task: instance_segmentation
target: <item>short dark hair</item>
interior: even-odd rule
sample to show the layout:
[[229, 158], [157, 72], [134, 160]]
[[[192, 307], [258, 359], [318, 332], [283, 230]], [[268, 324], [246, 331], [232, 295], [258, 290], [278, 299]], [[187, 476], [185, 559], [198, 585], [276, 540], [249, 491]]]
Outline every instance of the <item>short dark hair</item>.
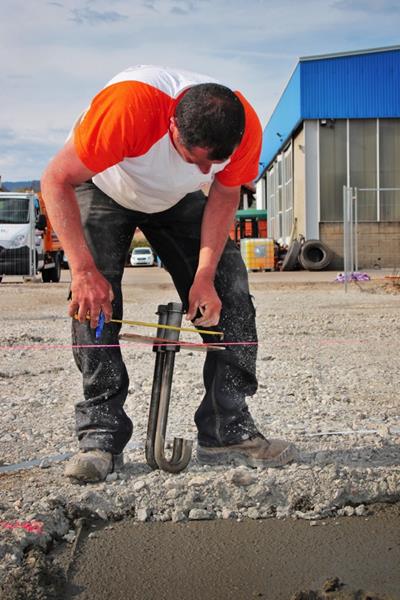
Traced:
[[190, 149], [194, 147], [206, 148], [210, 149], [209, 156], [210, 160], [223, 160], [228, 158], [242, 139], [245, 126], [245, 115], [243, 105], [233, 91], [222, 85], [214, 83], [196, 84], [188, 90], [178, 102], [175, 113], [175, 119], [181, 141], [186, 148]]

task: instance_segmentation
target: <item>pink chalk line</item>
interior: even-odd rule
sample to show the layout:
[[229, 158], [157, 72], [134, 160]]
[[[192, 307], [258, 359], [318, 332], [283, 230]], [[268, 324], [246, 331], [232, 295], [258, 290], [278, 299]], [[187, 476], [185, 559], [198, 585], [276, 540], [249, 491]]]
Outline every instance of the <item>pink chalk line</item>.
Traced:
[[319, 343], [323, 345], [327, 345], [332, 344], [332, 345], [339, 344], [355, 344], [364, 343], [368, 341], [369, 340], [357, 339], [345, 339], [325, 338], [327, 339], [323, 339], [319, 340]]
[[10, 521], [4, 521], [0, 520], [0, 528], [10, 530], [19, 529], [23, 529], [30, 533], [41, 534], [43, 533], [43, 523], [35, 520], [29, 521], [24, 521], [16, 520], [12, 522]]

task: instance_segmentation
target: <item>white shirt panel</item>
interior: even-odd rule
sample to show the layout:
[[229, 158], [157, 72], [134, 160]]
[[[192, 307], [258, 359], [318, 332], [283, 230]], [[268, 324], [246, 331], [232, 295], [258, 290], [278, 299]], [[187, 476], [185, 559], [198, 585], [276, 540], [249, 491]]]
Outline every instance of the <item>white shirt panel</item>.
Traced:
[[206, 184], [212, 182], [216, 173], [223, 170], [230, 161], [219, 164], [213, 164], [209, 174], [203, 174], [196, 165], [185, 162], [176, 150], [171, 141], [169, 134], [166, 134], [143, 155], [132, 159], [128, 158], [114, 166], [93, 177], [93, 182], [105, 193], [126, 208], [147, 213], [153, 213], [166, 210], [177, 203], [188, 193], [199, 190]]

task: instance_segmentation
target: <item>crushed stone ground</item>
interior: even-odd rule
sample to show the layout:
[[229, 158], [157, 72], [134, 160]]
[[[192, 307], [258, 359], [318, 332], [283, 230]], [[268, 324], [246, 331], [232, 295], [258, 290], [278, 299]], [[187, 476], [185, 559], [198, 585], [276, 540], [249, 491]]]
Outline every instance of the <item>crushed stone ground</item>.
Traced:
[[[299, 461], [280, 469], [252, 469], [232, 466], [206, 467], [199, 465], [194, 454], [188, 469], [177, 476], [149, 469], [143, 456], [155, 356], [148, 347], [126, 345], [123, 351], [131, 381], [126, 409], [134, 422], [133, 442], [126, 452], [124, 471], [109, 476], [106, 482], [89, 486], [76, 486], [63, 478], [64, 463], [50, 462], [47, 458], [76, 451], [73, 404], [81, 395], [81, 380], [68, 347], [70, 320], [66, 315], [67, 284], [1, 284], [2, 326], [0, 332], [0, 492], [0, 582], [10, 570], [21, 568], [28, 549], [36, 546], [45, 552], [54, 539], [74, 543], [78, 518], [117, 520], [129, 515], [139, 521], [176, 521], [212, 519], [258, 519], [289, 516], [316, 521], [332, 515], [364, 515], [368, 504], [379, 502], [394, 502], [400, 499], [400, 416], [398, 400], [400, 377], [399, 295], [396, 286], [380, 282], [352, 285], [346, 295], [341, 284], [299, 285], [268, 284], [267, 273], [253, 284], [260, 344], [258, 358], [259, 391], [248, 402], [259, 428], [269, 437], [284, 437], [295, 443], [300, 451]], [[178, 436], [195, 440], [196, 433], [193, 416], [202, 396], [202, 366], [205, 354], [182, 350], [176, 360], [167, 438]], [[129, 281], [125, 287], [125, 318], [154, 322], [157, 304], [178, 300], [170, 284], [144, 287]], [[1, 467], [38, 459], [41, 465], [29, 470], [1, 472]], [[43, 522], [43, 531], [32, 533], [20, 527], [5, 528], [16, 522]], [[20, 347], [43, 345], [43, 350], [24, 349]]]

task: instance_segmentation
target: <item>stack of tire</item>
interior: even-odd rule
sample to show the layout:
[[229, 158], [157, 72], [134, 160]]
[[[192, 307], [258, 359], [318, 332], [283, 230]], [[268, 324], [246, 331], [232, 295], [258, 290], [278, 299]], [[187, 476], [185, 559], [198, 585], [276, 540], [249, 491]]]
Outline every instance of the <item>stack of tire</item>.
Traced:
[[281, 271], [289, 271], [294, 270], [300, 266], [301, 267], [306, 270], [313, 271], [319, 271], [327, 268], [331, 262], [333, 257], [333, 253], [328, 246], [319, 240], [309, 240], [305, 241], [293, 240], [289, 247], [281, 267]]

